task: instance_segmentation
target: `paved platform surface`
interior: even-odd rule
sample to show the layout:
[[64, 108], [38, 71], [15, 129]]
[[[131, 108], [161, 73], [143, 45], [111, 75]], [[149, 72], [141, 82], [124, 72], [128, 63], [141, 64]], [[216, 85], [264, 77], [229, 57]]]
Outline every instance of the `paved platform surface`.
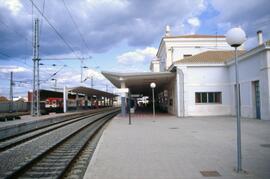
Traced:
[[[242, 120], [242, 138], [243, 168], [248, 172], [245, 174], [238, 174], [233, 171], [236, 164], [236, 123], [234, 118], [228, 117], [207, 117], [185, 118], [178, 118], [166, 115], [158, 116], [154, 123], [151, 115], [136, 115], [132, 121], [132, 125], [128, 125], [128, 118], [115, 117], [105, 130], [92, 159], [86, 171], [85, 178], [90, 179], [175, 179], [199, 179], [206, 178], [239, 179], [245, 178], [256, 179], [270, 179], [270, 121], [263, 121], [252, 119]], [[216, 177], [204, 177], [199, 171], [217, 171], [222, 176]]]
[[4, 127], [8, 127], [16, 125], [23, 124], [36, 121], [42, 120], [54, 117], [61, 116], [69, 115], [77, 112], [75, 110], [74, 112], [60, 113], [51, 113], [47, 115], [35, 116], [35, 117], [31, 115], [25, 115], [21, 116], [21, 119], [14, 120], [2, 122], [0, 122], [0, 128]]

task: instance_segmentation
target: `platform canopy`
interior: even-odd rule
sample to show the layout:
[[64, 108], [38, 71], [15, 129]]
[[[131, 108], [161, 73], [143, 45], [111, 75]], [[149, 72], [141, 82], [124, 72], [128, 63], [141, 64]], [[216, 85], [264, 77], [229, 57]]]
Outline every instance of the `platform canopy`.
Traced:
[[156, 90], [159, 90], [166, 89], [166, 87], [175, 77], [175, 73], [169, 72], [143, 72], [129, 73], [125, 73], [107, 72], [103, 71], [102, 74], [113, 84], [118, 88], [121, 88], [121, 83], [124, 84], [125, 88], [129, 88], [132, 94], [142, 94], [146, 96], [150, 95], [151, 93], [150, 83], [155, 81], [156, 85]]
[[70, 89], [69, 92], [77, 93], [81, 94], [85, 94], [89, 96], [93, 96], [94, 95], [98, 97], [106, 97], [110, 98], [118, 96], [112, 93], [107, 92], [95, 89], [81, 86], [78, 87], [75, 87]]

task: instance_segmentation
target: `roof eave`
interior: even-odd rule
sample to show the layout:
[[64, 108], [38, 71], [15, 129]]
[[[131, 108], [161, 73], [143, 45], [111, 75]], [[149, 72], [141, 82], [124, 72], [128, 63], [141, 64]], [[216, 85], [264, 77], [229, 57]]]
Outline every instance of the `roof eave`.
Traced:
[[209, 66], [210, 67], [217, 66], [221, 67], [219, 66], [226, 66], [226, 64], [224, 63], [182, 63], [180, 64], [175, 64], [176, 68], [178, 65], [179, 67], [182, 66], [180, 67], [185, 66], [189, 66], [204, 67], [208, 67]]
[[[269, 50], [270, 48], [266, 43], [264, 43], [260, 45], [256, 47], [255, 47], [252, 49], [242, 54], [237, 57], [239, 61], [241, 61], [247, 58], [248, 57], [249, 57], [264, 50]], [[234, 64], [234, 58], [234, 57], [227, 60], [226, 61], [225, 63], [229, 66], [233, 64]]]

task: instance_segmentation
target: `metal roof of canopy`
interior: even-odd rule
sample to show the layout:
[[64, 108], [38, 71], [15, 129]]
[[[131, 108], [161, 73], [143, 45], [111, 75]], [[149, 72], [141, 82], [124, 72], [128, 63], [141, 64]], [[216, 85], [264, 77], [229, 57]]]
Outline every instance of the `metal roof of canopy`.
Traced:
[[89, 96], [93, 96], [93, 95], [101, 97], [101, 96], [103, 97], [107, 97], [111, 98], [112, 97], [116, 97], [117, 95], [103, 91], [91, 88], [80, 86], [79, 87], [75, 87], [70, 89], [69, 92], [79, 93], [88, 95]]
[[121, 88], [121, 82], [125, 82], [126, 89], [127, 88], [129, 88], [132, 94], [142, 94], [146, 96], [151, 94], [151, 90], [150, 85], [151, 81], [156, 83], [156, 90], [161, 90], [165, 88], [168, 83], [170, 83], [173, 78], [175, 78], [175, 73], [169, 72], [143, 72], [129, 73], [125, 73], [107, 72], [103, 71], [102, 73], [110, 82], [116, 86], [116, 87]]

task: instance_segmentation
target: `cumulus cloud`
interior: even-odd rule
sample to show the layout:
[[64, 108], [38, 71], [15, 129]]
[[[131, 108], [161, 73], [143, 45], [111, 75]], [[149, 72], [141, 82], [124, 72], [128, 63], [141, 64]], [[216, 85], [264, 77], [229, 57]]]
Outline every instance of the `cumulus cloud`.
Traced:
[[[77, 86], [81, 86], [81, 85], [90, 87], [91, 85], [91, 77], [93, 77], [94, 85], [94, 87], [96, 87], [104, 84], [108, 82], [107, 81], [103, 75], [101, 73], [94, 69], [87, 69], [83, 71], [83, 83], [80, 82], [81, 78], [81, 75], [79, 70], [75, 70], [75, 69], [71, 67], [67, 67], [66, 69], [61, 72], [61, 75], [58, 74], [52, 78], [58, 79], [57, 80], [57, 85], [59, 88], [63, 88], [64, 86], [73, 87]], [[48, 83], [44, 83], [43, 86], [44, 87], [51, 87], [54, 85], [54, 81], [50, 81], [50, 80], [46, 82]]]
[[19, 0], [0, 0], [0, 6], [5, 7], [9, 9], [13, 15], [17, 15], [20, 10], [21, 10], [22, 6], [22, 5]]
[[[107, 51], [112, 48], [117, 44], [123, 41], [127, 42], [130, 46], [140, 47], [149, 46], [158, 40], [164, 33], [165, 26], [168, 24], [172, 25], [173, 30], [180, 32], [179, 24], [181, 24], [189, 17], [198, 15], [203, 6], [204, 0], [195, 0], [187, 1], [169, 0], [165, 1], [161, 0], [151, 0], [145, 1], [139, 0], [135, 1], [131, 0], [87, 0], [69, 1], [65, 1], [74, 19], [77, 23], [78, 27], [74, 26], [62, 1], [46, 1], [44, 10], [44, 14], [72, 47], [77, 54], [78, 50], [81, 54], [100, 53]], [[25, 37], [31, 40], [32, 23], [31, 8], [31, 3], [28, 1], [13, 0], [11, 1], [1, 0], [5, 2], [10, 2], [11, 5], [0, 6], [0, 20], [9, 25], [8, 28], [0, 26], [0, 36], [5, 38], [0, 45], [1, 49], [5, 49], [6, 53], [14, 57], [25, 55], [31, 56], [31, 43], [27, 43], [28, 51], [24, 50], [26, 45]], [[66, 46], [50, 27], [45, 20], [42, 19], [37, 10], [34, 10], [34, 17], [40, 17], [42, 21], [41, 26], [40, 44], [41, 56], [48, 55], [65, 54], [70, 53], [70, 49]], [[42, 11], [43, 1], [33, 1]], [[78, 32], [77, 27], [83, 36], [88, 47], [83, 43]], [[22, 37], [12, 31], [15, 30], [19, 31]], [[13, 17], [12, 12], [17, 12], [17, 17]]]
[[247, 48], [251, 48], [257, 45], [257, 43], [253, 43], [255, 38], [257, 30], [262, 30], [266, 39], [270, 39], [270, 16], [269, 12], [270, 0], [257, 0], [255, 1], [253, 0], [235, 1], [229, 4], [227, 0], [212, 0], [211, 2], [213, 7], [219, 12], [218, 16], [214, 19], [216, 24], [221, 27], [226, 31], [230, 28], [236, 26], [240, 26], [246, 31], [248, 38], [247, 44]]
[[187, 21], [188, 23], [194, 27], [196, 27], [200, 26], [200, 20], [196, 17], [191, 17], [193, 18], [189, 18]]
[[3, 73], [8, 73], [12, 72], [16, 73], [25, 72], [30, 72], [30, 70], [24, 67], [18, 66], [12, 66], [14, 65], [8, 66], [2, 66], [1, 64], [0, 68], [0, 72]]
[[[241, 25], [247, 33], [249, 39], [246, 43], [248, 47], [257, 44], [255, 35], [257, 30], [264, 30], [264, 39], [270, 39], [270, 16], [269, 12], [270, 0], [251, 0], [235, 1], [229, 4], [227, 0], [192, 0], [188, 1], [170, 0], [94, 0], [76, 0], [78, 1], [65, 0], [66, 4], [79, 27], [74, 26], [62, 1], [45, 1], [44, 15], [45, 15], [74, 50], [76, 55], [72, 53], [35, 9], [34, 10], [34, 17], [38, 17], [41, 19], [40, 50], [40, 56], [43, 58], [62, 58], [78, 56], [82, 56], [87, 57], [94, 53], [102, 53], [110, 50], [122, 42], [137, 50], [127, 52], [120, 55], [116, 58], [118, 65], [113, 71], [142, 71], [151, 59], [155, 56], [156, 50], [152, 46], [160, 40], [160, 37], [164, 35], [164, 31], [167, 24], [171, 26], [172, 34], [180, 34], [195, 33], [202, 27], [206, 27], [205, 32], [209, 32], [207, 28], [215, 27], [222, 29], [222, 33], [233, 26]], [[10, 0], [0, 0], [0, 35], [1, 39], [0, 48], [0, 52], [4, 53], [16, 59], [24, 58], [31, 59], [32, 53], [32, 17], [31, 12], [32, 6], [30, 1]], [[75, 81], [80, 82], [80, 71], [65, 70], [58, 76], [60, 85], [68, 84], [75, 85]], [[217, 12], [211, 22], [204, 26], [208, 18], [204, 19], [201, 15], [207, 9], [207, 5], [212, 6]], [[22, 72], [26, 69], [14, 67], [9, 69], [1, 69], [6, 76], [11, 69], [16, 70], [23, 74], [24, 77], [31, 78], [31, 71]], [[85, 77], [94, 74], [97, 79], [102, 81], [102, 76], [94, 71], [86, 70]], [[34, 1], [42, 11], [43, 1]], [[87, 44], [86, 47], [78, 32], [81, 32]], [[49, 73], [54, 73], [56, 69], [44, 69]], [[42, 79], [49, 75], [42, 72]], [[0, 56], [2, 59], [7, 57]]]
[[142, 63], [148, 62], [155, 57], [156, 53], [157, 53], [157, 49], [152, 47], [147, 47], [144, 49], [138, 49], [134, 51], [127, 52], [123, 54], [118, 56], [117, 59], [118, 63], [122, 64], [126, 64], [131, 65], [131, 64]]
[[200, 19], [197, 17], [189, 17], [186, 21], [186, 22], [182, 24], [182, 28], [183, 28], [185, 34], [195, 34], [199, 28], [201, 24]]
[[87, 69], [86, 71], [85, 69], [84, 76], [84, 77], [90, 79], [92, 77], [98, 80], [105, 80], [105, 77], [99, 72], [93, 69]]

